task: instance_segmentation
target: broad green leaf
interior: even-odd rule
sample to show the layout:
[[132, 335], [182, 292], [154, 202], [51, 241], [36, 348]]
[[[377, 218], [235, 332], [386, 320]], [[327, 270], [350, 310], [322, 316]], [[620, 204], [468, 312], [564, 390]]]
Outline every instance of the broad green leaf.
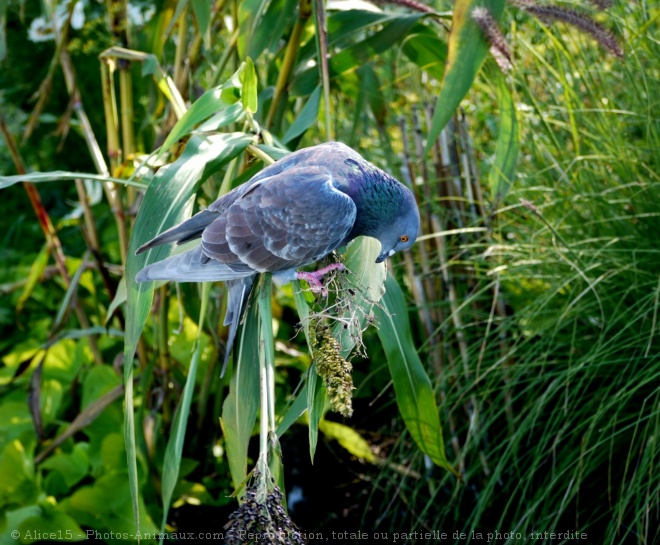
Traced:
[[48, 458], [40, 464], [40, 468], [50, 470], [59, 473], [69, 490], [87, 475], [89, 471], [89, 459], [87, 453], [88, 443], [76, 443], [70, 453], [58, 453]]
[[500, 126], [496, 149], [495, 159], [489, 174], [489, 183], [493, 200], [495, 205], [503, 200], [511, 187], [514, 178], [519, 149], [519, 138], [516, 108], [511, 93], [507, 87], [504, 76], [500, 75], [498, 79], [497, 89], [500, 112]]
[[137, 507], [138, 503], [134, 416], [133, 411], [133, 360], [139, 339], [150, 310], [154, 288], [151, 282], [138, 284], [135, 280], [136, 274], [147, 264], [165, 258], [170, 249], [166, 247], [154, 248], [135, 256], [135, 251], [145, 242], [188, 217], [192, 208], [192, 198], [199, 184], [221, 166], [240, 153], [250, 143], [252, 136], [241, 133], [213, 135], [208, 137], [193, 136], [179, 159], [167, 167], [161, 168], [149, 185], [135, 222], [129, 245], [129, 253], [126, 265], [127, 301], [126, 332], [124, 352], [125, 408], [125, 435], [131, 492], [137, 523]]
[[[350, 244], [343, 257], [343, 262], [350, 273], [349, 280], [355, 287], [356, 293], [351, 306], [361, 308], [359, 324], [360, 330], [365, 326], [368, 315], [373, 311], [383, 295], [386, 276], [386, 268], [383, 263], [377, 264], [375, 261], [380, 251], [380, 242], [370, 237], [360, 237]], [[333, 329], [333, 336], [341, 342], [341, 352], [343, 357], [348, 356], [355, 346], [355, 340], [359, 333], [355, 323], [347, 329], [337, 322]]]
[[194, 132], [208, 132], [217, 131], [231, 124], [240, 121], [245, 115], [245, 110], [241, 102], [237, 102], [223, 109], [199, 125]]
[[356, 431], [352, 428], [346, 425], [339, 423], [326, 420], [320, 423], [320, 431], [329, 439], [335, 439], [344, 448], [350, 453], [359, 459], [364, 460], [370, 463], [376, 463], [377, 460], [368, 442]]
[[[173, 492], [178, 480], [180, 465], [190, 409], [198, 366], [200, 360], [202, 349], [201, 339], [210, 291], [211, 283], [204, 283], [202, 288], [201, 305], [198, 323], [198, 334], [188, 372], [182, 396], [176, 411], [171, 433], [166, 447], [162, 473], [162, 491], [163, 513], [161, 525], [161, 535], [165, 536], [165, 529]], [[161, 537], [160, 541], [162, 545], [164, 537]]]
[[428, 73], [434, 78], [441, 82], [444, 74], [444, 68], [447, 56], [447, 43], [438, 37], [436, 33], [428, 27], [421, 24], [417, 24], [414, 29], [414, 33], [407, 37], [403, 43], [402, 48], [403, 53], [414, 63], [420, 68]]
[[357, 73], [360, 83], [360, 93], [363, 94], [375, 119], [379, 126], [384, 127], [389, 106], [384, 98], [379, 81], [378, 76], [370, 64], [366, 64], [358, 69]]
[[394, 387], [397, 405], [408, 430], [420, 449], [437, 465], [455, 473], [446, 457], [439, 413], [430, 379], [424, 369], [413, 342], [405, 299], [402, 292], [395, 279], [391, 275], [387, 277], [385, 294], [374, 311], [378, 319], [378, 334], [387, 358]]
[[289, 127], [281, 140], [285, 144], [304, 133], [317, 119], [319, 111], [321, 92], [321, 87], [317, 86], [303, 107], [294, 121]]
[[47, 266], [50, 255], [48, 244], [44, 244], [31, 266], [27, 279], [17, 303], [16, 312], [19, 313], [31, 296], [34, 290], [38, 284]]
[[206, 49], [210, 47], [210, 34], [211, 8], [212, 8], [210, 0], [191, 0], [193, 12], [197, 23], [200, 35], [203, 37]]
[[39, 515], [29, 517], [23, 520], [16, 530], [20, 535], [26, 537], [21, 538], [19, 542], [25, 544], [39, 542], [43, 542], [35, 530], [39, 530], [40, 535], [52, 534], [57, 536], [57, 542], [70, 542], [85, 541], [89, 538], [87, 535], [73, 518], [66, 514], [56, 507], [45, 502], [41, 507]]
[[162, 153], [168, 149], [181, 138], [189, 134], [195, 126], [213, 115], [237, 102], [239, 97], [238, 91], [241, 87], [240, 77], [245, 65], [241, 65], [237, 72], [230, 77], [226, 82], [206, 92], [199, 99], [198, 98], [177, 122], [161, 147], [159, 153]]
[[[362, 36], [362, 30], [374, 26], [383, 24], [397, 18], [398, 14], [376, 11], [353, 9], [328, 12], [330, 13], [327, 19], [328, 39], [328, 45], [334, 48], [341, 47], [341, 48], [348, 47], [354, 41], [356, 36]], [[298, 62], [301, 65], [314, 58], [317, 52], [314, 40], [310, 40], [302, 47], [298, 57]]]
[[295, 20], [297, 0], [247, 0], [239, 3], [239, 36], [237, 45], [240, 58], [250, 57], [256, 60], [266, 49], [275, 53], [279, 41], [285, 31]]
[[232, 375], [228, 394], [223, 404], [221, 423], [230, 471], [234, 487], [238, 488], [244, 480], [247, 474], [247, 453], [260, 402], [259, 375], [259, 344], [258, 311], [253, 291], [253, 295], [250, 299], [246, 318], [239, 334], [239, 340], [236, 350], [235, 363], [236, 367]]
[[257, 113], [258, 101], [257, 76], [253, 62], [249, 56], [246, 59], [244, 68], [241, 74], [242, 90], [241, 97], [243, 106], [246, 111], [252, 114]]
[[[365, 39], [342, 50], [331, 57], [329, 61], [329, 74], [331, 79], [348, 72], [356, 70], [372, 58], [381, 55], [405, 37], [416, 22], [422, 18], [425, 14], [418, 13], [414, 14], [402, 15], [384, 24], [382, 29]], [[314, 66], [302, 71], [296, 76], [291, 85], [291, 94], [295, 96], [308, 96], [318, 84], [319, 76], [318, 67]]]
[[449, 40], [446, 65], [440, 93], [437, 100], [434, 114], [426, 145], [426, 152], [428, 152], [459, 105], [468, 92], [488, 52], [489, 44], [482, 31], [472, 19], [471, 14], [475, 7], [485, 7], [497, 21], [501, 18], [505, 4], [505, 0], [455, 0], [454, 5], [451, 34]]

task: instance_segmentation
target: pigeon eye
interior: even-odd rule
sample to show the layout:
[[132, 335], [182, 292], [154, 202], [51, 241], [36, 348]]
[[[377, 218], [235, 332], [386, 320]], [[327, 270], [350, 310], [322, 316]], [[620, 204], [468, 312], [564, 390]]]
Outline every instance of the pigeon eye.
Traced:
[[400, 237], [400, 241], [406, 243], [404, 242], [408, 242], [409, 238], [408, 236], [404, 235]]

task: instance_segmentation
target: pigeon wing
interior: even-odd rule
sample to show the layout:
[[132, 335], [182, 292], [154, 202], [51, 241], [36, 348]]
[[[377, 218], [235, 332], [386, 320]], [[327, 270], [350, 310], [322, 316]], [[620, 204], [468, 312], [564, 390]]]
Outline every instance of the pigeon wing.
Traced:
[[225, 210], [220, 217], [209, 225], [202, 233], [202, 247], [204, 254], [219, 261], [230, 263], [238, 261], [259, 272], [274, 272], [301, 267], [316, 261], [341, 245], [352, 228], [356, 217], [356, 206], [349, 196], [335, 188], [331, 173], [324, 168], [297, 165], [271, 176], [259, 180], [250, 187]]

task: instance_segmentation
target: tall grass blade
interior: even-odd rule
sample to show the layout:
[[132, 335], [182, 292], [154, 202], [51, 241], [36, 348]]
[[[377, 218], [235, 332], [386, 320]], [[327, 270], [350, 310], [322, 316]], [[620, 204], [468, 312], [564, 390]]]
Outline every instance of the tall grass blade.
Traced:
[[513, 182], [519, 150], [519, 133], [516, 108], [510, 91], [507, 86], [503, 75], [499, 75], [497, 85], [497, 93], [500, 110], [500, 126], [496, 149], [495, 159], [489, 174], [489, 183], [495, 208], [503, 200], [510, 189]]

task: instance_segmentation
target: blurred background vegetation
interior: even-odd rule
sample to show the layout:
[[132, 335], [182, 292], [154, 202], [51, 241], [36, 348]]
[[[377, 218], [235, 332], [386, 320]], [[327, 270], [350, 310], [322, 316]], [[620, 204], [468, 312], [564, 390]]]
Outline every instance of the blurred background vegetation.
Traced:
[[[351, 419], [328, 413], [318, 426], [321, 433], [312, 465], [305, 416], [280, 438], [289, 514], [303, 531], [415, 532], [587, 532], [589, 543], [657, 543], [660, 538], [660, 382], [658, 312], [660, 296], [660, 76], [659, 7], [653, 2], [561, 2], [555, 16], [536, 12], [530, 2], [499, 2], [383, 2], [280, 0], [106, 1], [32, 2], [0, 1], [0, 176], [65, 170], [127, 180], [170, 133], [182, 111], [206, 91], [228, 81], [248, 57], [254, 61], [259, 93], [254, 121], [262, 127], [266, 150], [295, 149], [330, 139], [343, 141], [414, 188], [423, 214], [424, 235], [409, 255], [396, 256], [389, 266], [407, 295], [414, 341], [436, 393], [448, 459], [462, 479], [433, 464], [412, 439], [398, 411], [383, 345], [374, 327], [365, 330], [366, 357], [353, 358], [354, 413]], [[3, 179], [0, 203], [0, 544], [12, 543], [11, 530], [61, 531], [77, 540], [87, 530], [134, 534], [135, 526], [125, 450], [122, 370], [126, 317], [124, 267], [142, 190], [80, 178], [23, 186]], [[138, 352], [134, 389], [141, 531], [157, 531], [163, 516], [163, 467], [169, 438], [195, 349], [199, 358], [188, 423], [166, 521], [169, 531], [219, 532], [237, 506], [220, 418], [232, 372], [220, 379], [224, 341], [222, 284], [207, 288], [208, 312], [200, 331], [200, 291], [195, 284], [158, 287]], [[450, 84], [446, 59], [468, 72], [481, 64], [468, 56], [452, 60], [451, 48], [471, 54], [485, 43], [483, 30], [455, 14], [480, 4], [491, 9], [509, 46], [513, 69], [488, 57], [456, 113], [439, 134], [438, 112], [454, 106], [436, 99]], [[290, 288], [273, 296], [277, 414], [283, 416], [311, 362]], [[218, 167], [189, 204], [202, 209], [224, 188], [242, 182], [262, 165], [243, 151], [232, 161]], [[244, 116], [216, 120], [203, 130], [243, 130]], [[611, 29], [625, 55], [618, 59], [603, 29]], [[317, 66], [325, 46], [329, 54], [325, 79]], [[249, 446], [250, 469], [259, 454], [255, 436]], [[168, 163], [184, 150], [168, 143]], [[238, 83], [222, 96], [236, 103]]]

